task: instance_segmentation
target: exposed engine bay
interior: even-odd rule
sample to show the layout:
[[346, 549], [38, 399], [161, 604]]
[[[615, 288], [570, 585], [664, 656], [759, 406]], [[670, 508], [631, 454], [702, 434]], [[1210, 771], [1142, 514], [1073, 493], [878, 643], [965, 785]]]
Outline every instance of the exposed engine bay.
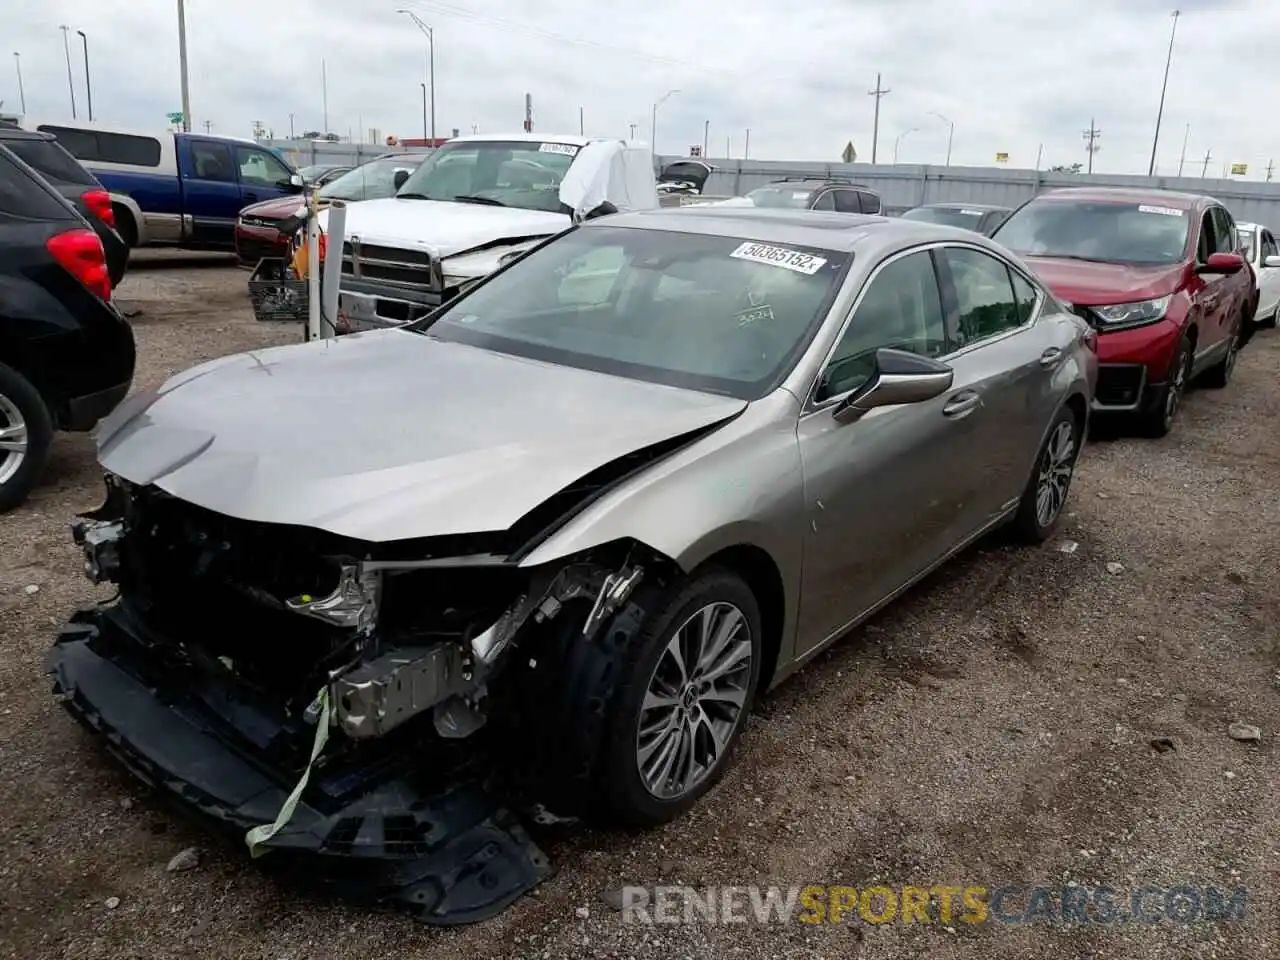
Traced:
[[640, 583], [665, 579], [669, 562], [636, 542], [611, 544], [565, 562], [524, 569], [514, 562], [528, 538], [524, 530], [382, 544], [356, 543], [315, 529], [237, 520], [108, 474], [106, 503], [72, 528], [91, 581], [118, 585], [115, 599], [78, 613], [63, 630], [48, 660], [59, 697], [76, 718], [107, 737], [110, 748], [135, 774], [186, 801], [246, 840], [255, 857], [266, 850], [320, 853], [345, 865], [325, 882], [355, 897], [400, 903], [431, 924], [470, 922], [494, 914], [549, 874], [550, 864], [508, 807], [536, 801], [536, 785], [504, 773], [503, 759], [527, 751], [519, 737], [547, 637], [554, 633], [587, 643], [627, 605]]

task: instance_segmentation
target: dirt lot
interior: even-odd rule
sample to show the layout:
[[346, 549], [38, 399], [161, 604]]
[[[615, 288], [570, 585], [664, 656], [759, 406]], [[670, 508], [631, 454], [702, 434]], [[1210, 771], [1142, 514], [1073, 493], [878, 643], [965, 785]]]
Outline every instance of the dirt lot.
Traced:
[[[1061, 538], [1037, 551], [987, 544], [953, 563], [766, 700], [747, 732], [737, 767], [691, 816], [667, 828], [637, 835], [576, 829], [545, 844], [561, 871], [533, 895], [490, 923], [447, 932], [298, 895], [167, 813], [118, 770], [51, 700], [40, 661], [57, 625], [73, 606], [94, 598], [66, 531], [73, 513], [97, 504], [101, 488], [89, 439], [61, 437], [45, 482], [25, 508], [0, 519], [0, 889], [0, 955], [27, 958], [582, 957], [1241, 957], [1280, 956], [1280, 890], [1279, 734], [1280, 522], [1280, 335], [1264, 332], [1245, 351], [1230, 389], [1193, 393], [1171, 438], [1100, 440], [1086, 449]], [[1127, 892], [1147, 884], [1248, 887], [1247, 918], [1216, 923], [911, 925], [884, 923], [639, 926], [625, 923], [601, 893], [662, 882], [693, 884], [1081, 885]], [[195, 268], [174, 257], [150, 258], [127, 279], [119, 297], [136, 315], [141, 387], [220, 354], [298, 339], [297, 329], [254, 324], [245, 293], [246, 273], [213, 260]], [[166, 873], [168, 859], [193, 844], [204, 852], [196, 870]], [[1227, 734], [1233, 720], [1261, 727], [1261, 742], [1236, 742]]]

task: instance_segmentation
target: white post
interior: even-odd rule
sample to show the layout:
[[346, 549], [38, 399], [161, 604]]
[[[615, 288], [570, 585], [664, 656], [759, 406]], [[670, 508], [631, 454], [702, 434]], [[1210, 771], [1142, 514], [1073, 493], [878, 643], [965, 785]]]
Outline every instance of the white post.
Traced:
[[307, 267], [308, 305], [307, 342], [321, 337], [321, 317], [322, 303], [319, 249], [320, 237], [317, 203], [314, 192], [308, 206], [307, 235]]
[[324, 328], [321, 336], [330, 337], [336, 336], [339, 304], [339, 292], [341, 281], [342, 252], [345, 233], [346, 203], [334, 200], [328, 205], [326, 248], [326, 258], [322, 268], [322, 311]]

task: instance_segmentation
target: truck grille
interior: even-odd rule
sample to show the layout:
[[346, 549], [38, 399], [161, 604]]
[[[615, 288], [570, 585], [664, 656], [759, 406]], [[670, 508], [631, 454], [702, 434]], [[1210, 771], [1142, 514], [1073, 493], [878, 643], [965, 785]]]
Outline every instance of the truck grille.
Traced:
[[362, 244], [357, 237], [343, 243], [342, 274], [357, 279], [383, 281], [393, 284], [440, 291], [444, 287], [442, 270], [438, 259], [433, 258], [429, 252], [421, 250], [400, 249], [377, 245]]

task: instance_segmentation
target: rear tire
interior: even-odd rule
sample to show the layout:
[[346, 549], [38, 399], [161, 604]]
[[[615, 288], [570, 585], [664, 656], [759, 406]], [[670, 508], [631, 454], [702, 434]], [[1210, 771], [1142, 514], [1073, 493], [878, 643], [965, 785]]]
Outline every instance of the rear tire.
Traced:
[[38, 480], [46, 462], [53, 433], [52, 417], [37, 389], [24, 376], [0, 363], [0, 514], [12, 510], [23, 503]]
[[1012, 525], [1016, 537], [1025, 543], [1038, 544], [1048, 539], [1056, 529], [1066, 503], [1083, 439], [1083, 420], [1070, 407], [1065, 407], [1055, 418], [1037, 455], [1035, 466], [1024, 492]]

